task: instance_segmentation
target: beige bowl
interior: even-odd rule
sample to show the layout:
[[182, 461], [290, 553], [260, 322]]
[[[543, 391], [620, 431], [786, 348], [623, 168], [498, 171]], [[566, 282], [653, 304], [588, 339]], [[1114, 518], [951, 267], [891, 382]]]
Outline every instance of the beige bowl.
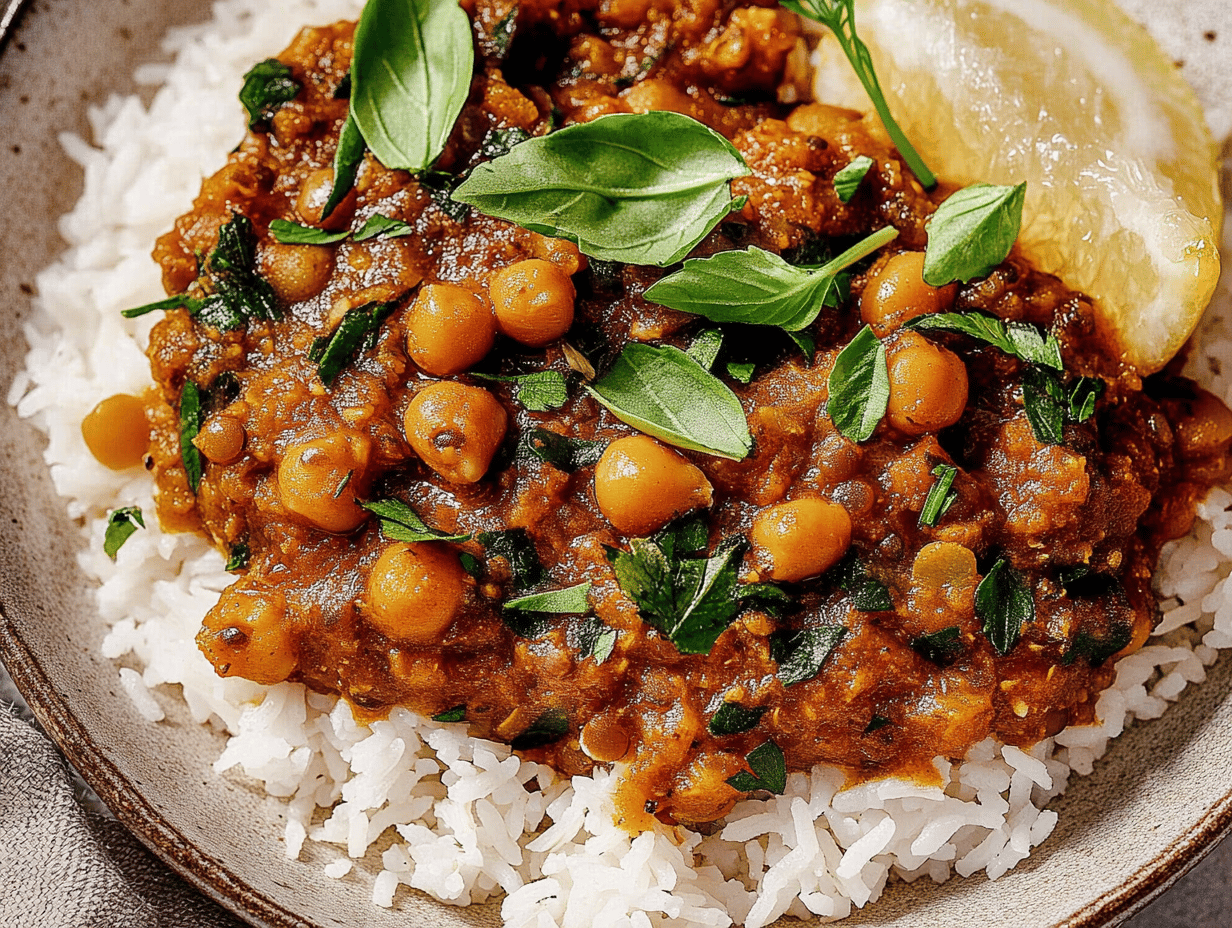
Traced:
[[[209, 767], [220, 746], [218, 737], [180, 714], [157, 726], [143, 721], [118, 685], [116, 668], [97, 653], [105, 628], [74, 558], [82, 538], [66, 518], [41, 459], [42, 438], [0, 403], [0, 522], [6, 529], [0, 551], [0, 655], [45, 728], [120, 819], [168, 863], [212, 896], [255, 924], [304, 928], [335, 926], [437, 926], [498, 924], [497, 906], [460, 909], [403, 893], [398, 912], [375, 908], [365, 880], [324, 880], [309, 845], [303, 862], [288, 861], [282, 853], [280, 807], [256, 789], [214, 775]], [[1106, 925], [1139, 908], [1191, 866], [1232, 824], [1232, 662], [1225, 659], [1159, 723], [1137, 727], [1122, 737], [1090, 778], [1078, 778], [1057, 808], [1061, 824], [1028, 861], [994, 884], [981, 878], [892, 886], [884, 899], [845, 924], [910, 927], [994, 924], [1007, 928]], [[93, 0], [33, 6], [0, 59], [0, 108], [4, 126], [0, 168], [6, 219], [0, 238], [0, 288], [5, 306], [0, 343], [0, 387], [6, 390], [23, 363], [22, 326], [30, 316], [34, 275], [62, 249], [53, 218], [69, 209], [80, 191], [80, 172], [62, 153], [55, 137], [63, 130], [85, 133], [84, 105], [102, 101], [111, 90], [132, 91], [132, 67], [155, 56], [159, 38], [169, 24], [205, 17], [207, 3], [181, 0]]]

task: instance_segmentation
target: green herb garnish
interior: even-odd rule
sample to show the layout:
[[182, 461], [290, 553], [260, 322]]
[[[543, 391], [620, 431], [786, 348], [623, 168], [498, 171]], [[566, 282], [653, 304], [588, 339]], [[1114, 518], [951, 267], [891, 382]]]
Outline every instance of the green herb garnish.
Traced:
[[955, 659], [962, 651], [961, 632], [958, 626], [951, 626], [933, 633], [915, 638], [911, 643], [911, 647], [924, 658], [936, 664], [945, 664]]
[[792, 265], [773, 253], [754, 247], [744, 251], [725, 251], [706, 258], [687, 260], [680, 271], [662, 278], [644, 293], [646, 299], [676, 310], [702, 316], [714, 322], [778, 326], [789, 332], [798, 332], [813, 323], [823, 307], [837, 307], [840, 291], [836, 283], [840, 272], [893, 240], [899, 234], [893, 227], [886, 227], [872, 234], [821, 267], [812, 271]]
[[1007, 257], [1020, 231], [1026, 186], [1025, 182], [1013, 187], [978, 184], [958, 190], [940, 205], [929, 222], [923, 278], [926, 283], [938, 288], [958, 279], [965, 283], [976, 277], [984, 277]]
[[738, 591], [738, 596], [744, 606], [759, 609], [775, 617], [781, 617], [794, 609], [798, 605], [797, 600], [775, 583], [767, 582], [743, 584]]
[[629, 343], [611, 369], [586, 389], [621, 421], [672, 445], [735, 460], [742, 460], [752, 450], [752, 442], [744, 412], [737, 397], [716, 377], [681, 350], [670, 346], [656, 347], [639, 343]]
[[784, 686], [790, 686], [813, 679], [817, 676], [825, 662], [847, 634], [847, 628], [839, 625], [821, 625], [796, 631], [786, 630], [776, 633], [770, 638], [771, 655], [778, 664], [777, 676]]
[[285, 244], [314, 245], [327, 245], [339, 242], [349, 237], [350, 231], [331, 232], [321, 229], [282, 219], [276, 219], [271, 221], [269, 228], [276, 241]]
[[1007, 322], [981, 312], [966, 313], [942, 313], [917, 316], [903, 326], [908, 329], [925, 332], [937, 330], [965, 334], [991, 345], [1008, 354], [1030, 363], [1059, 370], [1063, 368], [1059, 344], [1052, 333], [1045, 335], [1034, 325], [1015, 321]]
[[416, 172], [430, 167], [444, 147], [467, 98], [472, 77], [474, 54], [469, 16], [452, 0], [368, 0], [355, 30], [352, 66], [351, 114], [369, 148], [385, 167]]
[[119, 550], [132, 535], [140, 528], [146, 528], [141, 507], [131, 506], [116, 509], [109, 513], [106, 525], [103, 548], [105, 554], [114, 561]]
[[193, 298], [184, 294], [180, 294], [136, 307], [122, 310], [121, 315], [125, 318], [137, 318], [155, 311], [166, 311], [183, 308], [195, 315], [200, 312], [206, 300]]
[[1008, 654], [1018, 640], [1023, 625], [1034, 620], [1035, 614], [1034, 598], [1020, 574], [1012, 567], [1007, 559], [1002, 558], [997, 561], [984, 577], [976, 589], [975, 600], [976, 613], [984, 622], [983, 630], [996, 651], [1002, 655]]
[[459, 542], [468, 540], [471, 536], [467, 534], [450, 534], [427, 525], [411, 507], [397, 499], [390, 498], [365, 502], [357, 502], [359, 506], [377, 516], [382, 533], [391, 540], [411, 543], [432, 541]]
[[241, 213], [233, 212], [230, 220], [219, 228], [217, 246], [205, 263], [217, 294], [222, 297], [231, 313], [236, 317], [272, 320], [280, 318], [282, 314], [271, 286], [257, 271], [256, 262], [257, 240], [251, 221]]
[[866, 441], [873, 433], [885, 414], [889, 397], [889, 379], [885, 346], [867, 324], [839, 354], [829, 377], [829, 399], [827, 405], [828, 414], [838, 430], [849, 439], [858, 442]]
[[467, 705], [463, 704], [432, 716], [433, 721], [441, 723], [456, 723], [465, 721]]
[[828, 575], [834, 578], [840, 588], [851, 594], [854, 607], [860, 611], [867, 612], [887, 611], [893, 609], [893, 603], [886, 585], [870, 574], [854, 549], [837, 564]]
[[506, 154], [516, 145], [527, 140], [533, 136], [520, 127], [490, 129], [480, 145], [479, 153], [482, 157], [493, 159]]
[[309, 353], [309, 357], [317, 363], [319, 379], [327, 387], [331, 386], [345, 367], [362, 351], [373, 347], [381, 325], [395, 309], [395, 303], [370, 303], [350, 310], [345, 314], [331, 336], [318, 338]]
[[569, 239], [591, 258], [628, 263], [665, 266], [680, 260], [741, 202], [732, 199], [728, 182], [749, 172], [741, 155], [724, 137], [691, 118], [667, 111], [643, 114], [612, 114], [522, 142], [503, 156], [477, 166], [466, 181], [454, 191], [453, 198], [487, 214], [516, 223], [541, 234]]
[[244, 82], [238, 98], [249, 115], [248, 127], [253, 130], [260, 124], [269, 122], [280, 107], [296, 97], [302, 85], [295, 80], [290, 67], [273, 57], [258, 63], [244, 75]]
[[554, 467], [567, 473], [572, 473], [580, 469], [597, 464], [606, 446], [605, 442], [576, 439], [542, 428], [536, 428], [527, 433], [526, 445], [535, 456]]
[[748, 384], [752, 381], [755, 368], [755, 364], [751, 362], [728, 362], [726, 369], [728, 375], [738, 382], [744, 384]]
[[931, 471], [936, 481], [930, 488], [918, 520], [918, 525], [922, 527], [934, 527], [956, 500], [958, 495], [952, 488], [958, 469], [954, 465], [939, 464]]
[[719, 737], [733, 735], [750, 730], [756, 726], [769, 707], [746, 708], [734, 702], [724, 702], [712, 716], [708, 724], [708, 729], [711, 734]]
[[471, 372], [473, 377], [486, 380], [514, 384], [513, 398], [531, 412], [545, 412], [563, 407], [568, 401], [568, 385], [565, 375], [558, 371], [548, 370], [525, 375], [503, 376]]
[[874, 714], [864, 730], [864, 734], [870, 734], [879, 730], [891, 724], [891, 719], [884, 716]]
[[865, 155], [859, 155], [835, 174], [833, 180], [833, 184], [839, 200], [844, 203], [850, 202], [867, 173], [875, 163], [873, 159]]
[[868, 95], [895, 146], [924, 188], [931, 190], [936, 184], [936, 179], [905, 135], [891, 114], [883, 92], [879, 84], [868, 48], [856, 33], [854, 6], [854, 0], [781, 0], [781, 5], [799, 14], [823, 24], [831, 30]]
[[1072, 665], [1078, 658], [1086, 658], [1092, 667], [1098, 666], [1129, 645], [1133, 637], [1132, 627], [1119, 622], [1105, 638], [1098, 638], [1083, 631], [1078, 633], [1069, 649], [1063, 657], [1061, 663], [1066, 666]]
[[596, 664], [603, 664], [611, 655], [619, 635], [616, 629], [607, 626], [600, 620], [592, 616], [583, 620], [576, 626], [577, 642], [579, 656], [584, 659], [588, 657], [593, 658]]
[[751, 792], [757, 790], [767, 790], [780, 796], [786, 788], [786, 772], [785, 759], [782, 751], [772, 740], [768, 740], [745, 756], [751, 772], [742, 771], [725, 781], [730, 785], [741, 792]]
[[334, 179], [329, 198], [322, 210], [322, 220], [328, 219], [352, 189], [367, 147], [353, 113], [349, 113], [342, 127], [333, 163]]
[[488, 558], [504, 558], [509, 566], [512, 585], [515, 590], [522, 591], [530, 589], [538, 585], [546, 579], [547, 575], [539, 559], [533, 543], [524, 529], [518, 528], [492, 532], [482, 532], [476, 538], [483, 547]]
[[687, 354], [702, 367], [707, 370], [712, 370], [723, 345], [723, 333], [716, 329], [706, 329], [699, 333], [690, 343], [686, 350]]
[[228, 557], [224, 569], [228, 572], [237, 572], [245, 570], [249, 565], [251, 553], [248, 542], [242, 540], [237, 542], [230, 548]]
[[407, 222], [383, 215], [378, 213], [371, 216], [354, 235], [353, 240], [358, 243], [382, 236], [389, 238], [405, 237], [414, 234], [415, 228]]
[[190, 379], [186, 379], [181, 392], [179, 416], [181, 456], [188, 484], [191, 490], [196, 494], [203, 474], [203, 457], [193, 441], [201, 429], [204, 419], [200, 388]]
[[527, 750], [557, 741], [569, 732], [569, 718], [563, 709], [549, 709], [537, 717], [528, 728], [510, 742], [512, 748], [516, 750]]
[[530, 594], [505, 602], [503, 608], [507, 610], [557, 614], [585, 614], [590, 608], [588, 598], [591, 583], [587, 581], [571, 587], [540, 593]]

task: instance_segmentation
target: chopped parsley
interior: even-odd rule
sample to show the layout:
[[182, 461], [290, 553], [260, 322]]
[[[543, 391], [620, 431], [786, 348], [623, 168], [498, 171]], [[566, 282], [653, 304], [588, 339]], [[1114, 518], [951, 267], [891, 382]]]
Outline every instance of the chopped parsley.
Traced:
[[1026, 586], [1021, 575], [1011, 565], [1007, 559], [1003, 558], [997, 561], [983, 578], [976, 589], [975, 600], [976, 613], [984, 622], [983, 631], [999, 655], [1008, 654], [1017, 642], [1024, 624], [1033, 621], [1035, 616], [1035, 603], [1033, 594]]
[[204, 411], [202, 407], [202, 392], [195, 382], [186, 378], [181, 392], [179, 418], [179, 424], [181, 456], [187, 481], [191, 490], [196, 493], [203, 475], [204, 459], [194, 442], [204, 422]]
[[822, 625], [801, 629], [797, 631], [785, 630], [776, 633], [770, 637], [771, 655], [778, 665], [777, 676], [785, 687], [808, 681], [816, 677], [827, 660], [847, 634], [847, 628], [839, 625]]
[[514, 384], [513, 398], [531, 412], [543, 412], [561, 408], [569, 401], [568, 385], [565, 375], [560, 371], [549, 370], [523, 375], [502, 376], [489, 374], [471, 373], [478, 379]]
[[572, 473], [580, 469], [597, 464], [606, 446], [606, 442], [578, 439], [563, 435], [545, 428], [535, 428], [526, 433], [525, 445], [531, 454], [548, 464], [566, 473]]

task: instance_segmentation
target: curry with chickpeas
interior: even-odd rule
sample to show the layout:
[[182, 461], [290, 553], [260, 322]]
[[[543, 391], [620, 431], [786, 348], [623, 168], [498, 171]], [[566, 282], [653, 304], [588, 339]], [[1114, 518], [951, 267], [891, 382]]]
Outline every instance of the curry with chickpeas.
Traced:
[[[716, 821], [746, 794], [780, 787], [783, 772], [829, 762], [860, 776], [931, 775], [934, 756], [958, 757], [989, 735], [1023, 746], [1092, 717], [1118, 657], [1142, 646], [1157, 619], [1150, 575], [1163, 543], [1188, 531], [1197, 499], [1227, 473], [1232, 414], [1215, 398], [1168, 372], [1143, 379], [1098, 337], [1093, 304], [1010, 249], [979, 272], [929, 284], [929, 239], [954, 188], [927, 189], [869, 119], [807, 99], [807, 39], [796, 16], [772, 4], [690, 0], [466, 0], [475, 74], [430, 170], [390, 169], [371, 150], [348, 161], [360, 84], [354, 23], [307, 29], [253, 83], [266, 96], [241, 144], [155, 250], [169, 295], [148, 347], [156, 387], [143, 403], [116, 397], [85, 422], [87, 442], [110, 467], [145, 455], [164, 528], [205, 533], [227, 556], [236, 577], [204, 620], [197, 643], [219, 673], [271, 684], [290, 679], [345, 698], [371, 717], [399, 704], [512, 746], [568, 775], [621, 764], [618, 810], [627, 827]], [[739, 165], [701, 237], [651, 261], [614, 260], [565, 225], [498, 218], [514, 194], [489, 207], [470, 191], [509, 158], [551, 154], [539, 145], [591, 124], [608, 131], [666, 111], [708, 133], [715, 151]], [[674, 308], [738, 252], [747, 266], [731, 284], [772, 279], [811, 295], [789, 324]], [[676, 234], [684, 219], [648, 226], [647, 239]]]

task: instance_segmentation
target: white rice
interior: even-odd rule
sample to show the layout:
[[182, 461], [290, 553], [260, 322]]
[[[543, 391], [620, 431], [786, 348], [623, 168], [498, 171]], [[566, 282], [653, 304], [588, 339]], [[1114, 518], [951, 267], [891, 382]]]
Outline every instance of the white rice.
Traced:
[[[455, 905], [504, 897], [502, 915], [510, 926], [764, 926], [784, 914], [838, 919], [879, 898], [888, 880], [1006, 874], [1053, 831], [1057, 815], [1044, 807], [1065, 789], [1071, 773], [1087, 774], [1115, 735], [1133, 720], [1157, 718], [1232, 642], [1232, 494], [1216, 489], [1202, 506], [1192, 536], [1167, 547], [1157, 575], [1165, 615], [1152, 644], [1119, 663], [1115, 685], [1098, 698], [1098, 725], [1071, 728], [1027, 751], [984, 740], [959, 764], [935, 760], [943, 788], [886, 779], [842, 791], [843, 774], [825, 767], [791, 775], [785, 795], [739, 805], [711, 837], [663, 826], [633, 837], [614, 826], [612, 792], [619, 770], [565, 780], [548, 768], [519, 759], [504, 745], [469, 739], [461, 725], [433, 724], [401, 708], [369, 726], [358, 723], [345, 702], [287, 683], [272, 687], [217, 677], [192, 640], [202, 617], [230, 581], [219, 555], [195, 535], [163, 535], [150, 518], [111, 562], [101, 551], [106, 513], [122, 505], [154, 512], [148, 475], [107, 471], [84, 449], [78, 424], [100, 398], [119, 392], [139, 393], [149, 382], [143, 348], [154, 318], [123, 320], [120, 310], [162, 297], [150, 244], [190, 205], [202, 178], [220, 166], [244, 129], [236, 95], [243, 70], [289, 43], [297, 25], [357, 16], [361, 0], [220, 0], [212, 24], [175, 30], [165, 42], [176, 63], [139, 69], [140, 83], [162, 86], [147, 110], [135, 97], [115, 97], [89, 114], [95, 142], [65, 135], [63, 147], [85, 170], [85, 194], [59, 227], [71, 248], [37, 280], [41, 313], [25, 330], [32, 350], [7, 399], [48, 435], [46, 458], [56, 486], [87, 537], [80, 567], [99, 582], [98, 609], [111, 626], [102, 653], [145, 669], [118, 669], [120, 681], [142, 716], [156, 723], [178, 691], [195, 719], [226, 731], [227, 747], [214, 766], [219, 775], [252, 777], [287, 802], [286, 853], [297, 858], [306, 840], [333, 846], [323, 871], [331, 878], [366, 881], [377, 906], [397, 906], [406, 886]], [[1201, 331], [1192, 373], [1224, 400], [1232, 400], [1230, 378], [1211, 375], [1205, 357], [1232, 358], [1232, 330], [1211, 321]], [[1232, 316], [1226, 283], [1211, 318]], [[364, 858], [378, 838], [384, 847], [377, 865]]]

